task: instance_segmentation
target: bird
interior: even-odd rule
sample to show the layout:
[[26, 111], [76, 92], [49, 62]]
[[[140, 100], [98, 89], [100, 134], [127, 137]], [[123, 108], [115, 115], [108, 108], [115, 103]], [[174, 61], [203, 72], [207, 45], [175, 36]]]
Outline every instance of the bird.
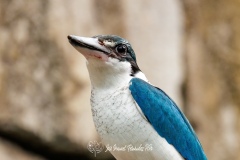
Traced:
[[151, 84], [146, 77], [137, 64], [136, 55], [130, 43], [125, 39], [115, 35], [99, 35], [91, 37], [82, 37], [74, 35], [67, 35], [68, 39], [71, 45], [86, 58], [86, 65], [88, 70], [91, 83], [91, 99], [90, 97], [92, 115], [95, 127], [102, 141], [117, 160], [203, 160], [207, 160], [206, 155], [198, 138], [187, 118], [172, 99], [161, 89]]

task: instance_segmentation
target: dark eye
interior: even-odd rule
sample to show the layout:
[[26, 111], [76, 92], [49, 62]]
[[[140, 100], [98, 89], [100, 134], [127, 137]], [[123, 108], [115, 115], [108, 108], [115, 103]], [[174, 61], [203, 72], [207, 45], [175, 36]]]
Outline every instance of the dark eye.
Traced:
[[126, 55], [127, 51], [127, 46], [125, 45], [118, 45], [116, 48], [117, 53], [119, 53], [125, 55]]

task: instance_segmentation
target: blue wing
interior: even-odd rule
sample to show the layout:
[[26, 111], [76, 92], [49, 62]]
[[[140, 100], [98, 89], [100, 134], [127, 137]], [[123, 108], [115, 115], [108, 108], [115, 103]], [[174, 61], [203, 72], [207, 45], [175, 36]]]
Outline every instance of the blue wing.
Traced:
[[172, 144], [181, 155], [187, 160], [208, 160], [197, 137], [191, 126], [186, 118], [173, 101], [161, 90], [138, 78], [133, 78], [130, 83], [131, 84], [129, 88], [133, 97], [137, 103], [148, 120], [152, 125], [159, 135], [165, 138], [169, 144]]

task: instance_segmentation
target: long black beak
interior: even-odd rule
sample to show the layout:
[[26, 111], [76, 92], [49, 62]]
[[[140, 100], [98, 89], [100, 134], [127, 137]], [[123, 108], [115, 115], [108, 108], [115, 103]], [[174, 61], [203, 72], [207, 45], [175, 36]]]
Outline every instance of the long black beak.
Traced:
[[111, 52], [102, 44], [100, 44], [97, 37], [91, 38], [85, 37], [81, 37], [72, 35], [68, 35], [67, 37], [71, 45], [72, 45], [77, 49], [78, 47], [83, 48], [90, 49], [88, 50], [93, 50], [105, 53], [105, 54], [109, 54]]

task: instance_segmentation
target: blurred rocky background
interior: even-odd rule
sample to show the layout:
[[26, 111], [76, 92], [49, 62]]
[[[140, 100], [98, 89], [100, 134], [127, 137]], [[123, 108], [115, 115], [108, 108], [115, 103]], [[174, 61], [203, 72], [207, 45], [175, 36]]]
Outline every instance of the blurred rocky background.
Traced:
[[137, 55], [138, 64], [151, 82], [166, 91], [179, 105], [191, 122], [197, 133], [209, 160], [240, 160], [240, 53], [240, 3], [236, 0], [185, 0], [181, 1], [175, 0], [133, 0], [129, 1], [95, 0], [0, 0], [0, 160], [69, 160], [98, 159], [115, 159], [107, 152], [98, 153], [96, 157], [88, 151], [87, 147], [90, 141], [100, 141], [95, 130], [92, 119], [89, 100], [90, 94], [90, 84], [84, 58], [68, 42], [67, 35], [72, 34], [89, 37], [100, 34], [115, 34], [126, 38], [132, 45]]

